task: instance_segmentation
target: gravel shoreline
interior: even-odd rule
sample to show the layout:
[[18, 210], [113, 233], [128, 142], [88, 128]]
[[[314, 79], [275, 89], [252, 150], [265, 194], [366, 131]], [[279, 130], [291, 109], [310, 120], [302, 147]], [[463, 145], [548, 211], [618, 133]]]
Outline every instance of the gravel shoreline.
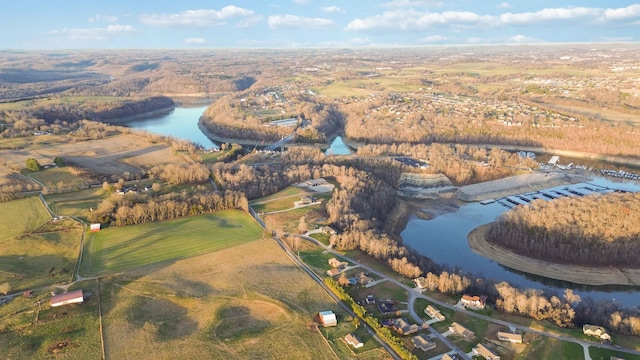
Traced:
[[578, 284], [591, 285], [619, 285], [640, 286], [640, 269], [619, 268], [611, 266], [607, 267], [587, 267], [583, 266], [562, 264], [534, 259], [521, 255], [517, 254], [506, 248], [492, 244], [486, 241], [485, 235], [489, 228], [490, 224], [485, 224], [471, 231], [468, 236], [469, 246], [476, 253], [484, 257], [494, 261], [504, 266], [528, 273], [554, 279], [566, 281]]

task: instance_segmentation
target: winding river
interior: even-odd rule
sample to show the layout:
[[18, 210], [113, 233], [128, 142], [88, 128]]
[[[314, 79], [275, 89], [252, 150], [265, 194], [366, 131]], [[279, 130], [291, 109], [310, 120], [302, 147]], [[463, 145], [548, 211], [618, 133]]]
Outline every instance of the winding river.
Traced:
[[[500, 265], [475, 253], [469, 248], [467, 236], [470, 231], [483, 224], [491, 222], [508, 208], [496, 203], [482, 205], [478, 202], [461, 205], [456, 211], [441, 214], [430, 220], [424, 220], [414, 216], [410, 220], [401, 235], [405, 245], [443, 264], [447, 264], [464, 272], [469, 272], [499, 281], [506, 281], [518, 287], [560, 291], [570, 288], [582, 296], [590, 297], [595, 300], [613, 300], [629, 307], [640, 306], [640, 288], [617, 286], [586, 286], [563, 282], [520, 272]], [[170, 113], [124, 123], [123, 125], [192, 141], [208, 148], [218, 148], [217, 144], [202, 133], [198, 127], [198, 121], [207, 106], [197, 107], [178, 107]], [[640, 184], [631, 182], [619, 183], [600, 177], [594, 177], [591, 183], [602, 186], [616, 188], [624, 188], [640, 191]], [[327, 154], [348, 154], [349, 150], [340, 137], [335, 137]]]

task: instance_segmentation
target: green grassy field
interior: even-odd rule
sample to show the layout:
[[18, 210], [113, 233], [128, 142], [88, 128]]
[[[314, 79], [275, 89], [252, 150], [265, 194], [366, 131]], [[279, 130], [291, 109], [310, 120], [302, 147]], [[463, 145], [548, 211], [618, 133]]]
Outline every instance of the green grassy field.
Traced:
[[612, 350], [597, 348], [593, 346], [589, 348], [589, 354], [592, 360], [609, 360], [612, 356], [616, 356], [623, 359], [628, 360], [640, 360], [640, 356]]
[[104, 197], [104, 190], [101, 188], [91, 188], [65, 193], [48, 195], [44, 197], [54, 213], [58, 215], [69, 216], [76, 216], [83, 217], [92, 209], [96, 209]]
[[17, 236], [23, 235], [36, 229], [52, 219], [41, 202], [38, 197], [32, 197], [23, 199], [5, 202], [0, 203], [0, 241], [13, 238]]
[[81, 225], [69, 219], [62, 221], [53, 222], [38, 197], [0, 203], [0, 249], [0, 283], [8, 282], [13, 292], [44, 285], [69, 281], [77, 258], [82, 231]]
[[68, 167], [54, 168], [45, 169], [32, 173], [31, 177], [46, 185], [55, 189], [60, 185], [63, 188], [75, 188], [87, 185], [85, 181], [74, 175]]
[[584, 353], [583, 348], [579, 344], [548, 338], [542, 338], [529, 345], [525, 351], [517, 355], [515, 359], [523, 360], [534, 359], [551, 359], [574, 360], [584, 359]]
[[122, 227], [113, 227], [89, 234], [85, 243], [84, 253], [80, 269], [80, 273], [85, 276], [121, 272], [156, 263], [172, 261], [216, 251], [259, 239], [262, 233], [260, 226], [246, 213], [236, 210], [229, 210], [215, 213], [173, 220]]

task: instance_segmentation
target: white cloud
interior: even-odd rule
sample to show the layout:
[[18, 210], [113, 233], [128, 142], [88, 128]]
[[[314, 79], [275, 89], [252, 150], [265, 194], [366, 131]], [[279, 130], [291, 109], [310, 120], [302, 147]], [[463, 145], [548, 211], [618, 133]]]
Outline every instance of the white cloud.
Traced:
[[632, 18], [636, 18], [640, 17], [640, 4], [634, 4], [624, 8], [612, 9], [605, 9], [603, 16], [602, 15], [603, 20], [619, 20]]
[[573, 8], [546, 8], [536, 12], [512, 13], [507, 13], [499, 15], [499, 22], [503, 24], [527, 24], [538, 23], [555, 20], [574, 20], [572, 19], [595, 17], [601, 13], [601, 9], [581, 7], [575, 7]]
[[206, 43], [206, 40], [203, 38], [187, 38], [183, 41], [187, 44], [202, 44]]
[[[348, 31], [374, 31], [393, 30], [418, 31], [435, 27], [474, 28], [485, 28], [506, 25], [522, 26], [557, 21], [563, 21], [580, 20], [584, 22], [601, 23], [609, 21], [628, 21], [632, 23], [640, 18], [640, 4], [635, 4], [624, 8], [610, 9], [583, 7], [546, 8], [533, 12], [514, 13], [508, 12], [497, 15], [483, 15], [467, 11], [454, 11], [432, 12], [425, 10], [404, 9], [400, 8], [386, 11], [381, 14], [363, 18], [356, 18], [344, 28]], [[412, 3], [412, 0], [395, 0], [393, 4], [406, 3]]]
[[102, 22], [117, 22], [118, 20], [119, 19], [115, 16], [107, 15], [101, 15], [99, 14], [89, 18], [88, 21], [89, 23]]
[[50, 35], [66, 37], [67, 39], [75, 41], [107, 41], [117, 37], [135, 33], [139, 30], [130, 25], [123, 25], [113, 24], [115, 25], [110, 25], [104, 28], [71, 28], [73, 29], [66, 28], [58, 30], [53, 30], [48, 32]]
[[419, 40], [417, 41], [422, 42], [428, 43], [433, 42], [438, 42], [443, 41], [448, 39], [449, 38], [439, 35], [430, 35]]
[[255, 15], [253, 10], [228, 5], [219, 10], [209, 9], [187, 10], [179, 13], [169, 14], [143, 14], [140, 18], [141, 22], [148, 25], [163, 26], [174, 26], [203, 27], [225, 25], [227, 20], [235, 18], [249, 17]]
[[346, 26], [345, 30], [350, 31], [376, 31], [388, 29], [405, 30], [423, 30], [434, 26], [451, 25], [461, 26], [478, 25], [482, 24], [489, 25], [494, 21], [494, 17], [487, 15], [479, 15], [472, 12], [464, 11], [447, 11], [439, 13], [434, 13], [426, 11], [422, 12], [411, 10], [396, 9], [398, 10], [388, 11], [382, 14], [363, 19], [355, 19]]
[[530, 37], [520, 34], [509, 37], [509, 38], [506, 39], [506, 42], [513, 43], [528, 43], [541, 42], [541, 40], [533, 37]]
[[237, 22], [234, 26], [234, 27], [239, 28], [246, 28], [251, 27], [257, 24], [262, 21], [263, 17], [260, 15], [252, 15], [254, 16], [249, 16], [242, 19]]
[[330, 13], [343, 13], [347, 12], [343, 9], [335, 5], [331, 5], [333, 6], [322, 7], [320, 8], [323, 12]]
[[294, 2], [298, 4], [303, 5], [310, 3], [310, 0], [294, 0]]
[[336, 40], [321, 42], [318, 46], [325, 47], [339, 47], [362, 46], [370, 46], [373, 44], [370, 39], [366, 38], [355, 37], [355, 38], [348, 39], [335, 41]]
[[430, 5], [440, 5], [440, 1], [428, 0], [393, 0], [388, 2], [380, 4], [380, 7], [385, 8], [413, 7], [422, 7]]
[[496, 6], [496, 8], [503, 9], [507, 9], [513, 7], [507, 2], [504, 2], [500, 3], [500, 4]]
[[336, 25], [333, 20], [321, 18], [309, 18], [286, 14], [288, 15], [275, 15], [269, 16], [268, 20], [269, 26], [273, 29], [327, 29], [332, 28]]

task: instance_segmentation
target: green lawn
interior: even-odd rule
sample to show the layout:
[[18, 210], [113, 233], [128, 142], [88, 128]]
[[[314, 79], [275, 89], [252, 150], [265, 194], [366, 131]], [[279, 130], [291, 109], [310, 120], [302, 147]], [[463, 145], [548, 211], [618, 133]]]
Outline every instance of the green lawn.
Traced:
[[44, 196], [47, 202], [55, 214], [67, 216], [86, 216], [90, 209], [96, 209], [104, 197], [104, 190], [101, 188], [93, 188], [70, 192]]
[[520, 359], [524, 360], [533, 359], [547, 359], [570, 360], [579, 360], [584, 359], [584, 352], [582, 347], [578, 344], [544, 337], [534, 342], [522, 353], [518, 355], [515, 359]]
[[589, 349], [589, 353], [592, 360], [609, 360], [612, 356], [616, 356], [623, 359], [628, 360], [640, 360], [640, 356], [612, 350], [598, 348], [591, 346]]
[[96, 275], [125, 271], [151, 264], [182, 259], [219, 250], [259, 239], [262, 233], [262, 229], [248, 214], [238, 210], [230, 210], [215, 213], [174, 220], [121, 227], [112, 227], [88, 235], [85, 244], [83, 259], [80, 268], [80, 272], [83, 276]]
[[38, 197], [27, 198], [0, 203], [0, 240], [9, 239], [18, 236], [23, 235], [36, 229], [51, 219], [47, 211]]

